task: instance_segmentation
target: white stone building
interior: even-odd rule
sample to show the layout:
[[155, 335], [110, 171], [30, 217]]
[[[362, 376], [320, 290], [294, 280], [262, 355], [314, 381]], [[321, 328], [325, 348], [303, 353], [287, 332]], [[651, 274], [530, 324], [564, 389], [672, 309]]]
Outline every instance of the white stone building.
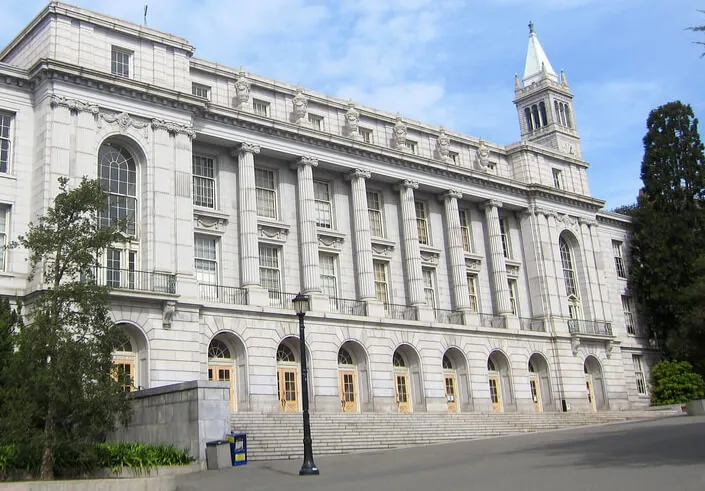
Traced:
[[[198, 58], [187, 39], [52, 1], [0, 54], [0, 242], [9, 243], [52, 204], [59, 176], [100, 178], [110, 192], [111, 206], [104, 219], [127, 217], [130, 241], [108, 250], [97, 278], [115, 288], [111, 292], [113, 319], [124, 326], [130, 340], [114, 358], [133, 373], [136, 388], [209, 378], [231, 381], [232, 411], [299, 411], [298, 324], [290, 300], [298, 290], [311, 297], [311, 311], [305, 316], [313, 411], [440, 412], [539, 411], [623, 409], [647, 404], [648, 368], [656, 358], [639, 324], [626, 284], [629, 219], [600, 210], [605, 203], [590, 194], [570, 90], [564, 74], [556, 74], [531, 28], [524, 79], [516, 79], [515, 91], [521, 141], [505, 146], [362, 106]], [[0, 294], [22, 297], [43, 286], [40, 278], [28, 282], [27, 253], [21, 249], [0, 249]]]

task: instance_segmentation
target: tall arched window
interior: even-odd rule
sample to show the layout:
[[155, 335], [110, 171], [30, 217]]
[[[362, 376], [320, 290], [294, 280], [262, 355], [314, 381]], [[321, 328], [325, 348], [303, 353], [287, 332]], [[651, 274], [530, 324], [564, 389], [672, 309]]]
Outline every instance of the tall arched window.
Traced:
[[531, 111], [528, 107], [524, 109], [524, 112], [528, 130], [529, 132], [533, 132], [533, 128], [534, 129], [532, 120]]
[[541, 119], [541, 126], [545, 126], [548, 124], [548, 120], [547, 116], [546, 107], [544, 102], [540, 102], [539, 104], [539, 108]]
[[571, 248], [565, 238], [562, 236], [559, 240], [560, 253], [564, 278], [566, 292], [569, 302], [569, 316], [576, 319], [580, 318], [579, 292], [575, 268], [575, 263]]
[[127, 149], [117, 144], [109, 142], [101, 145], [98, 156], [99, 166], [99, 180], [103, 189], [108, 193], [108, 209], [100, 214], [100, 226], [110, 226], [120, 222], [121, 231], [129, 235], [136, 235], [136, 210], [137, 202], [136, 169], [135, 160]]

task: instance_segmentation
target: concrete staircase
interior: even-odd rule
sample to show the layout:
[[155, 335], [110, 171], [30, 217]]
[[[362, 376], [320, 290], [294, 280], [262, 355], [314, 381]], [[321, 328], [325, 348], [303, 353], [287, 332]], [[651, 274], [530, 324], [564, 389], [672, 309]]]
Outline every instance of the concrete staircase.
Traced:
[[[335, 413], [311, 413], [311, 424], [315, 455], [348, 453], [500, 436], [579, 426], [670, 416], [679, 413], [675, 411], [631, 411], [588, 413], [497, 414], [477, 413], [446, 414], [430, 413], [398, 414], [370, 413], [351, 414]], [[232, 413], [231, 426], [234, 431], [247, 432], [249, 460], [268, 460], [301, 458], [303, 453], [302, 442], [303, 438], [302, 417], [300, 413]]]

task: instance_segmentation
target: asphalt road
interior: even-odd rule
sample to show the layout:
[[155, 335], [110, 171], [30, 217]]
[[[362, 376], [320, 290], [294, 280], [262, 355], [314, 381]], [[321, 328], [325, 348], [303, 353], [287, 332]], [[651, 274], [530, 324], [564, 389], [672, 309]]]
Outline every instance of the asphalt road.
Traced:
[[261, 462], [250, 462], [246, 466], [198, 473], [181, 478], [177, 489], [181, 491], [210, 490], [242, 490], [251, 491], [274, 490], [315, 490], [414, 491], [418, 490], [567, 491], [705, 491], [705, 417], [678, 416], [653, 421], [614, 424], [457, 443], [338, 456], [320, 456], [314, 458], [321, 472], [319, 476], [298, 477], [301, 462], [297, 460]]

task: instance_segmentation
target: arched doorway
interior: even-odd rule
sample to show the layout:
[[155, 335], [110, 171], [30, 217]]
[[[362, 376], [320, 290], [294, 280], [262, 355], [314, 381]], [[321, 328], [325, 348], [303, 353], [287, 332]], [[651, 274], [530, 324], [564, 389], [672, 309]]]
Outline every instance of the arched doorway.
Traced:
[[504, 354], [499, 351], [493, 351], [488, 358], [487, 363], [489, 392], [493, 412], [499, 413], [504, 412], [507, 407], [513, 406], [513, 394], [511, 388], [511, 383], [509, 362]]
[[277, 369], [277, 381], [279, 405], [282, 412], [299, 412], [299, 354], [294, 342], [294, 338], [285, 338], [279, 345], [276, 353]]
[[408, 413], [418, 410], [422, 411], [424, 408], [424, 399], [421, 372], [421, 366], [419, 357], [415, 350], [409, 345], [400, 345], [394, 352], [392, 360], [393, 364], [396, 401], [398, 412], [403, 413]]
[[114, 371], [114, 376], [119, 380], [124, 391], [131, 391], [143, 389], [149, 387], [148, 352], [148, 347], [146, 338], [140, 329], [131, 324], [125, 323], [118, 324], [122, 331], [118, 344], [112, 356]]
[[538, 413], [542, 412], [553, 407], [548, 365], [544, 357], [538, 353], [534, 353], [529, 359], [528, 364], [530, 391], [535, 411]]
[[593, 412], [608, 409], [608, 405], [605, 390], [603, 376], [601, 366], [598, 360], [593, 356], [589, 356], [585, 359], [584, 366], [585, 382], [589, 406]]
[[339, 389], [341, 408], [343, 412], [358, 412], [358, 377], [355, 360], [349, 350], [344, 347], [340, 347], [338, 354], [338, 367]]
[[448, 412], [452, 413], [470, 410], [469, 397], [467, 363], [461, 351], [456, 348], [449, 348], [444, 354], [442, 358], [442, 366], [443, 370], [446, 401], [448, 408]]
[[228, 333], [219, 333], [210, 341], [208, 349], [208, 380], [229, 382], [230, 388], [230, 411], [247, 409], [248, 398], [245, 351], [244, 344], [235, 335]]

